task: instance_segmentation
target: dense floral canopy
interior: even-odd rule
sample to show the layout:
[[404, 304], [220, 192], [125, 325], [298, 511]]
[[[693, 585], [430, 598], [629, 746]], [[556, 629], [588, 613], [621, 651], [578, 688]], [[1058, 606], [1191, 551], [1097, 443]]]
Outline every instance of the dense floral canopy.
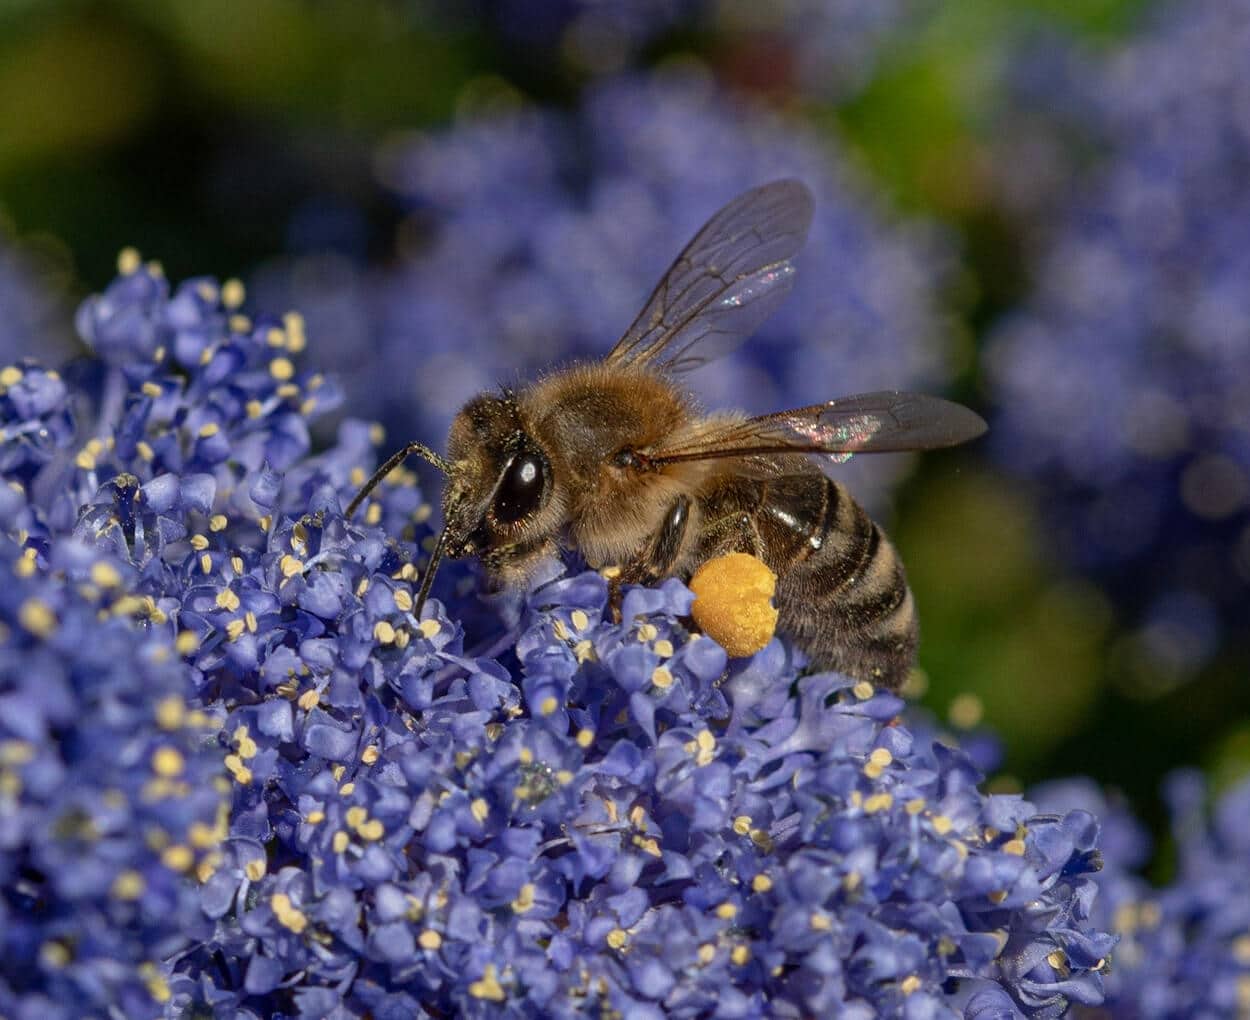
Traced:
[[557, 575], [525, 597], [482, 598], [471, 577], [445, 578], [419, 619], [413, 603], [430, 508], [412, 475], [399, 471], [353, 523], [339, 509], [375, 458], [376, 429], [347, 420], [330, 450], [311, 457], [308, 422], [338, 403], [334, 384], [305, 367], [302, 319], [243, 313], [241, 287], [200, 278], [171, 289], [158, 270], [127, 252], [117, 281], [81, 308], [78, 328], [95, 355], [58, 374], [25, 362], [2, 372], [5, 548], [0, 656], [1, 1010], [14, 1017], [99, 1015], [362, 1016], [562, 1016], [609, 1008], [627, 1016], [1059, 1016], [1071, 1001], [1097, 1003], [1114, 938], [1090, 926], [1098, 824], [1087, 810], [1041, 815], [1021, 796], [987, 796], [964, 753], [899, 724], [900, 699], [835, 674], [803, 675], [801, 658], [780, 639], [742, 661], [684, 626], [692, 595], [679, 581], [627, 592], [619, 625], [605, 613], [606, 583], [597, 573]]

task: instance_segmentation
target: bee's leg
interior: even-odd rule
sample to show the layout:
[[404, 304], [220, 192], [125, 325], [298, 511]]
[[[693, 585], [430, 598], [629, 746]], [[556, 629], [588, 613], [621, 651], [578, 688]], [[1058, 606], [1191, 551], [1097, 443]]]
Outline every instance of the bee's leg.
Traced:
[[702, 530], [698, 558], [699, 563], [734, 552], [746, 553], [764, 559], [764, 545], [753, 515], [744, 511], [735, 511], [705, 523]]
[[627, 584], [646, 584], [666, 576], [677, 561], [690, 522], [690, 498], [682, 493], [674, 499], [658, 531], [644, 548], [639, 556], [624, 566], [618, 574], [609, 580], [609, 604], [614, 622], [621, 622], [622, 585]]
[[608, 579], [608, 604], [613, 624], [619, 624], [622, 618], [621, 605], [623, 596], [621, 591], [623, 571], [617, 573]]

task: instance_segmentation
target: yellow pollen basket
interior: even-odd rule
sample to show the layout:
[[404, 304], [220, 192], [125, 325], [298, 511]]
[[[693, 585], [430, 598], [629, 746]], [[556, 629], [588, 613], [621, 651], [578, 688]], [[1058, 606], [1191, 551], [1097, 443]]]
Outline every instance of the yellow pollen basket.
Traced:
[[701, 630], [723, 647], [730, 656], [736, 658], [750, 656], [766, 646], [775, 634], [778, 611], [772, 604], [776, 583], [776, 575], [760, 560], [746, 553], [730, 553], [705, 562], [691, 579], [690, 586], [695, 595], [691, 614]]

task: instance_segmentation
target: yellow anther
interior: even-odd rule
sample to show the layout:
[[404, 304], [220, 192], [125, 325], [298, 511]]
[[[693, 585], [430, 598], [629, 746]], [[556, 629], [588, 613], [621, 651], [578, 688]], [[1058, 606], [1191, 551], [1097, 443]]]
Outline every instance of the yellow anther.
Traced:
[[481, 980], [470, 983], [469, 992], [473, 997], [489, 1001], [502, 1002], [505, 998], [505, 992], [497, 977], [496, 967], [492, 964], [486, 964]]
[[511, 905], [514, 912], [519, 913], [526, 913], [534, 906], [535, 902], [536, 886], [532, 883], [525, 883], [519, 891], [517, 897], [513, 900]]
[[42, 601], [32, 597], [23, 602], [19, 610], [18, 617], [21, 624], [27, 631], [39, 637], [47, 637], [55, 630], [57, 622], [55, 615], [50, 607]]
[[185, 872], [191, 867], [194, 861], [193, 853], [189, 847], [182, 845], [172, 845], [164, 849], [161, 854], [161, 861], [168, 869], [179, 872]]
[[220, 296], [222, 304], [228, 309], [235, 309], [241, 306], [246, 298], [246, 291], [242, 282], [234, 277], [225, 281], [221, 288]]
[[292, 311], [287, 313], [284, 317], [284, 328], [287, 338], [287, 348], [296, 354], [306, 347], [306, 336], [304, 319], [300, 313]]
[[142, 896], [146, 886], [143, 876], [136, 871], [128, 869], [119, 873], [115, 878], [111, 886], [110, 892], [113, 897], [120, 900], [129, 901], [137, 900]]
[[165, 778], [172, 778], [181, 774], [184, 767], [184, 760], [182, 754], [177, 750], [171, 747], [159, 747], [152, 753], [151, 763], [153, 772]]

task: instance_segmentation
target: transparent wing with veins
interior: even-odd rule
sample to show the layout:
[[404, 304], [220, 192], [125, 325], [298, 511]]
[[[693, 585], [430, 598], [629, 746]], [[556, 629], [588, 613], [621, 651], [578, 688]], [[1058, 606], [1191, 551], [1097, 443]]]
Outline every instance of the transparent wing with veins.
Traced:
[[744, 193], [719, 210], [692, 239], [660, 281], [637, 318], [606, 357], [607, 363], [622, 366], [651, 365], [671, 374], [688, 371], [730, 351], [750, 336], [788, 293], [794, 282], [795, 267], [790, 261], [805, 240], [814, 209], [811, 193], [802, 182], [789, 179], [772, 182]]
[[842, 398], [811, 406], [751, 418], [715, 423], [687, 436], [676, 435], [663, 447], [645, 452], [645, 460], [652, 468], [683, 461], [729, 458], [765, 458], [758, 466], [775, 471], [772, 458], [788, 453], [814, 455], [827, 466], [844, 462], [857, 453], [918, 451], [955, 445], [976, 438], [987, 430], [986, 423], [971, 409], [938, 397], [897, 391], [887, 391]]

